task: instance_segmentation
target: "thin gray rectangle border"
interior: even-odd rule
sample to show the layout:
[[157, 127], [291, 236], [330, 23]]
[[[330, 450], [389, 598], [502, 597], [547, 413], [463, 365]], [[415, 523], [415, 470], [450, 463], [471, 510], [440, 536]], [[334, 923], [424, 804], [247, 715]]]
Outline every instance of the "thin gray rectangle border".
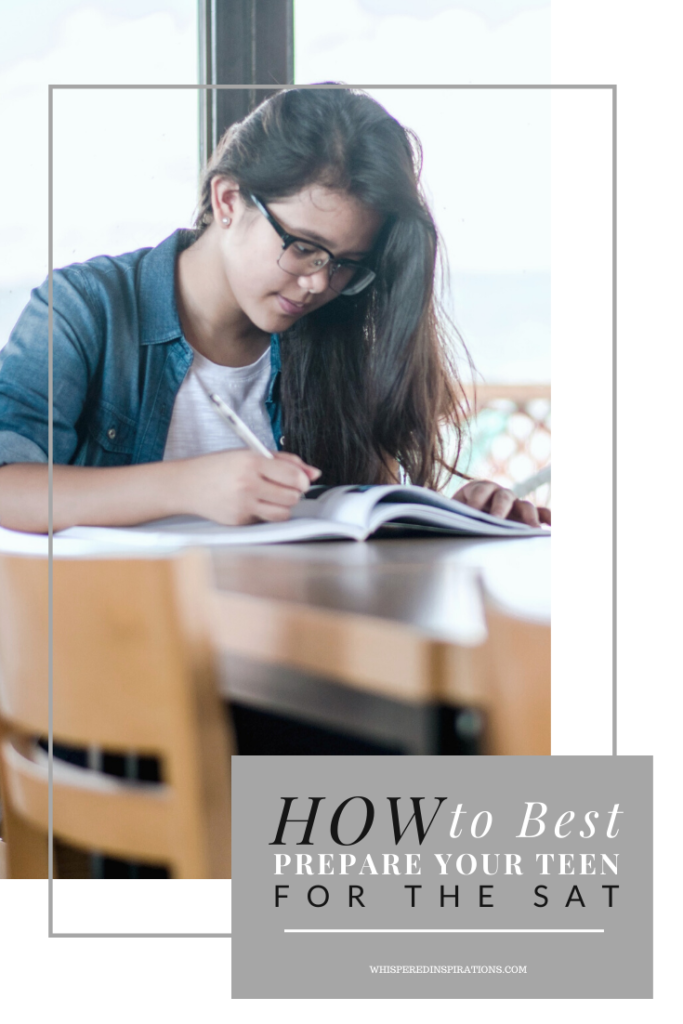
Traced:
[[[53, 444], [53, 367], [52, 336], [53, 206], [53, 94], [55, 89], [261, 89], [272, 91], [273, 85], [212, 85], [199, 83], [192, 85], [48, 85], [48, 199], [47, 256], [48, 306], [47, 331], [48, 412], [47, 471], [48, 497], [47, 501], [48, 615], [48, 710], [47, 765], [48, 795], [47, 828], [48, 861], [47, 934], [49, 939], [209, 939], [230, 939], [232, 932], [158, 932], [54, 932], [53, 927], [53, 830], [52, 787], [53, 757], [52, 730], [53, 572], [53, 509], [52, 492], [54, 457]], [[612, 420], [612, 471], [611, 475], [612, 531], [612, 756], [616, 755], [616, 462], [616, 85], [525, 85], [519, 84], [497, 85], [367, 85], [333, 84], [319, 85], [311, 84], [282, 85], [281, 89], [471, 89], [481, 90], [504, 89], [549, 89], [554, 90], [581, 89], [609, 89], [612, 94]]]

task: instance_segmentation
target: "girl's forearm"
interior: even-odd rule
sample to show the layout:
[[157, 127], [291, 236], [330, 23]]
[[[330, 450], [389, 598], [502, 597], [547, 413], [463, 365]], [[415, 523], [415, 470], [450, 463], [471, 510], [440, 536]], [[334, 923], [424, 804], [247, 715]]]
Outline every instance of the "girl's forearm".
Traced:
[[[184, 461], [105, 468], [56, 465], [53, 470], [53, 529], [57, 531], [75, 525], [123, 526], [190, 511], [182, 482]], [[0, 525], [10, 529], [41, 533], [48, 532], [48, 466], [41, 464], [12, 464], [0, 467]]]

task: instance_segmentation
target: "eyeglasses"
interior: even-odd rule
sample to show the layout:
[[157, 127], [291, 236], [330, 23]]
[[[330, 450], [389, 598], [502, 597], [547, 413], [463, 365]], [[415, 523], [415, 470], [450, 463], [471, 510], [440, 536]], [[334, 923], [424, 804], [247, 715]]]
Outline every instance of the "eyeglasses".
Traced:
[[372, 282], [376, 275], [373, 270], [355, 261], [337, 258], [328, 250], [321, 246], [289, 234], [275, 219], [257, 197], [251, 194], [250, 199], [282, 239], [282, 252], [277, 261], [281, 269], [295, 277], [312, 275], [327, 267], [329, 274], [329, 287], [338, 294], [349, 296], [358, 294]]

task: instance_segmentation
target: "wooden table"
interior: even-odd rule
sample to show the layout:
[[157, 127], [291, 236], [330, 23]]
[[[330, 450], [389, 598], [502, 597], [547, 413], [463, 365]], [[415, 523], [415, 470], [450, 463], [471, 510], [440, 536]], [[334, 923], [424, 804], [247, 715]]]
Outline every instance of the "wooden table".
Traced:
[[465, 539], [433, 538], [257, 546], [213, 550], [216, 589], [213, 607], [213, 635], [223, 653], [222, 689], [231, 702], [280, 715], [406, 753], [467, 752], [474, 751], [481, 719], [473, 712], [485, 702], [470, 661], [480, 653], [486, 634], [480, 577], [497, 604], [529, 622], [548, 623], [550, 608], [550, 540], [543, 538], [500, 540]]

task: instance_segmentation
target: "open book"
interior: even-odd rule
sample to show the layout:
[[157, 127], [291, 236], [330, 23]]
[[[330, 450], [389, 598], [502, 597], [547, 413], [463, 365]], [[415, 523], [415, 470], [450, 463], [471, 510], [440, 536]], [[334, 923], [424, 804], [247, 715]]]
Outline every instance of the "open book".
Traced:
[[74, 527], [56, 534], [56, 538], [138, 547], [271, 543], [316, 540], [350, 539], [360, 541], [374, 535], [386, 536], [407, 534], [438, 533], [456, 536], [507, 537], [524, 537], [549, 534], [548, 528], [537, 529], [489, 515], [424, 488], [407, 485], [387, 485], [359, 486], [350, 485], [331, 488], [313, 487], [292, 510], [291, 517], [287, 522], [228, 527], [195, 517], [174, 517], [127, 528]]

